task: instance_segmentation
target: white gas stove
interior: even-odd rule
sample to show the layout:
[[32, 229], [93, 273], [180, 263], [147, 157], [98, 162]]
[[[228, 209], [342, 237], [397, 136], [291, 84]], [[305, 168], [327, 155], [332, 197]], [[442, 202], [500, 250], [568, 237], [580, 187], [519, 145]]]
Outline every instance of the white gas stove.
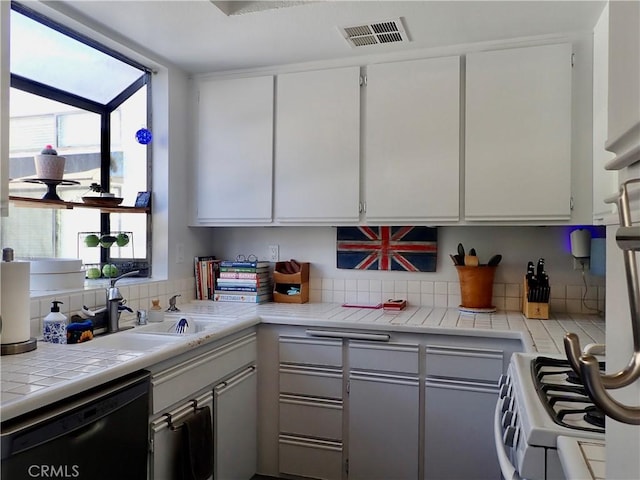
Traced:
[[496, 407], [494, 431], [497, 451], [504, 479], [517, 479], [544, 480], [565, 478], [557, 449], [557, 438], [561, 436], [604, 441], [604, 416], [596, 408], [585, 392], [578, 377], [573, 372], [566, 358], [559, 355], [551, 356], [517, 353], [512, 355], [507, 375], [501, 378], [499, 399]]

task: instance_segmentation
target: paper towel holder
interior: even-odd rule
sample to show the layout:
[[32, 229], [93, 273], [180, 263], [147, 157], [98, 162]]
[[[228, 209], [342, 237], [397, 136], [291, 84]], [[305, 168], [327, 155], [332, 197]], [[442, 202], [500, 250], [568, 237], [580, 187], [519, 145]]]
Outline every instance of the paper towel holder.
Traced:
[[24, 353], [35, 350], [37, 347], [37, 340], [34, 338], [29, 338], [31, 339], [21, 342], [2, 344], [0, 346], [0, 353], [2, 356], [16, 354]]
[[[0, 356], [24, 353], [35, 350], [37, 347], [37, 340], [32, 337], [25, 341], [2, 344], [0, 346]], [[3, 248], [2, 253], [2, 262], [9, 262], [13, 261], [13, 249], [9, 248]], [[2, 331], [2, 318], [0, 314], [0, 334]]]

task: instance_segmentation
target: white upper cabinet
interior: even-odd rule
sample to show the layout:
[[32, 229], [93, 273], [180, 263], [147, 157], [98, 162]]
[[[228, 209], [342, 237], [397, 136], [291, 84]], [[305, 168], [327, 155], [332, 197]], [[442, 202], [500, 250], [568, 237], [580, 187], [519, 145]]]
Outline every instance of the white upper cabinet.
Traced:
[[614, 158], [614, 154], [605, 150], [607, 138], [608, 116], [608, 5], [606, 5], [600, 18], [594, 28], [593, 45], [593, 222], [602, 223], [611, 215], [617, 215], [617, 211], [614, 205], [605, 203], [606, 199], [612, 196], [618, 189], [618, 172], [605, 170], [605, 165]]
[[633, 169], [623, 173], [621, 180], [638, 176], [640, 172], [640, 1], [613, 1], [608, 3], [609, 11], [609, 65], [608, 80], [609, 84], [608, 107], [608, 129], [607, 150], [615, 153], [617, 157], [606, 166], [610, 169], [619, 170], [636, 163]]
[[326, 70], [284, 74], [277, 76], [276, 99], [274, 213], [275, 220], [281, 222], [346, 222], [353, 223], [359, 220], [360, 94], [359, 80], [360, 68], [356, 66]]
[[196, 169], [196, 219], [197, 225], [259, 223], [270, 222], [272, 217], [273, 133], [273, 76], [204, 81], [199, 84], [198, 131]]
[[571, 219], [571, 95], [572, 91], [571, 44], [557, 44], [472, 53], [466, 55], [466, 95], [465, 192], [464, 213], [466, 220], [499, 221], [566, 221]]
[[392, 222], [455, 221], [459, 220], [460, 58], [456, 56], [381, 64], [368, 66], [365, 102], [364, 161], [366, 222]]

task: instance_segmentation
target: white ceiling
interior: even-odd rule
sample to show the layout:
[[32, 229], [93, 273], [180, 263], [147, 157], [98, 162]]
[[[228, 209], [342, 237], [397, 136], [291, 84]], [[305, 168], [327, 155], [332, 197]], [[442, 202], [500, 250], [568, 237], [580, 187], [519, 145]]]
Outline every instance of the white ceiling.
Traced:
[[[169, 1], [67, 1], [45, 2], [76, 17], [88, 19], [153, 52], [188, 72], [197, 73], [250, 69], [279, 65], [389, 53], [401, 50], [429, 48], [488, 41], [589, 30], [595, 25], [604, 5], [604, 1], [549, 0], [545, 1], [349, 1], [343, 0], [323, 1], [227, 1], [191, 0]], [[410, 38], [408, 43], [374, 45], [354, 48], [343, 37], [340, 28], [400, 18]]]

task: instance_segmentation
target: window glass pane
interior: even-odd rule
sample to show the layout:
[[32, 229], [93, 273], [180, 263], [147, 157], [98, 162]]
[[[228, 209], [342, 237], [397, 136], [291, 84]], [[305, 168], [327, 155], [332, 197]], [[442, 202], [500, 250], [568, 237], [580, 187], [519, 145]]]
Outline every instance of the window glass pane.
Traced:
[[[72, 185], [57, 185], [56, 192], [63, 201], [83, 203], [82, 197], [91, 194], [89, 187], [93, 182], [99, 184], [108, 172], [110, 193], [123, 198], [122, 206], [134, 206], [138, 192], [148, 191], [148, 147], [137, 142], [135, 136], [136, 130], [147, 126], [148, 88], [143, 86], [109, 114], [88, 111], [87, 101], [76, 101], [74, 97], [58, 94], [61, 90], [105, 105], [122, 93], [145, 74], [144, 69], [134, 67], [113, 57], [12, 10], [11, 17], [11, 73], [39, 83], [37, 95], [14, 88], [10, 88], [9, 196], [39, 199], [47, 192], [47, 187], [36, 179], [34, 156], [46, 145], [52, 145], [65, 160], [64, 179], [78, 182]], [[99, 235], [105, 216], [100, 210], [78, 206], [57, 209], [58, 205], [35, 209], [32, 202], [25, 208], [25, 201], [9, 205], [9, 216], [0, 219], [0, 243], [13, 248], [17, 257], [80, 257], [86, 266], [101, 266], [105, 261], [120, 260], [119, 268], [126, 267], [129, 260], [148, 261], [150, 254], [147, 247], [151, 216], [138, 213], [109, 213], [108, 217], [112, 234], [124, 233], [130, 241], [115, 243], [108, 249], [86, 245], [85, 239], [90, 233]], [[110, 157], [109, 172], [103, 171], [101, 159], [107, 153]], [[102, 146], [103, 128], [109, 129], [110, 145]], [[21, 88], [28, 88], [28, 82], [16, 84]], [[104, 122], [104, 115], [109, 115], [108, 122]]]
[[72, 147], [88, 147], [100, 145], [100, 133], [101, 129], [99, 116], [95, 114], [87, 112], [80, 112], [72, 114], [60, 115], [56, 118], [58, 122], [57, 129], [58, 138], [56, 142], [59, 148]]
[[97, 102], [104, 105], [108, 103], [135, 81], [142, 76], [143, 71], [100, 51], [12, 10], [11, 15], [11, 53], [10, 60], [12, 73]]
[[[9, 177], [15, 179], [35, 175], [34, 155], [39, 153], [47, 144], [51, 144], [59, 154], [66, 157], [64, 179], [78, 181], [85, 185], [89, 185], [94, 182], [100, 183], [100, 116], [71, 106], [12, 88], [10, 92], [10, 157]], [[58, 187], [62, 200], [77, 201], [88, 187], [81, 189], [70, 189], [66, 187]], [[24, 184], [10, 183], [10, 194], [15, 196], [18, 189], [24, 190]], [[46, 191], [44, 186], [38, 186], [36, 190]], [[37, 193], [32, 191], [33, 195], [26, 195], [38, 197]]]
[[[81, 202], [81, 197], [89, 191], [88, 184], [100, 182], [100, 119], [99, 115], [11, 88], [10, 95], [10, 144], [9, 177], [16, 180], [9, 183], [9, 195], [30, 198], [42, 198], [48, 188], [44, 185], [18, 181], [24, 177], [35, 178], [35, 166], [34, 157], [46, 144], [50, 144], [66, 159], [64, 179], [78, 181], [80, 185], [58, 186], [55, 191], [63, 200]], [[100, 211], [80, 208], [70, 210], [45, 208], [23, 208], [10, 205], [9, 216], [2, 219], [1, 244], [13, 247], [16, 257], [56, 257], [77, 258], [80, 252], [79, 231], [100, 231]], [[99, 248], [90, 253], [99, 258]], [[64, 144], [59, 144], [60, 138]]]
[[[135, 134], [141, 127], [146, 127], [147, 117], [147, 88], [143, 87], [120, 106], [111, 116], [111, 145], [112, 159], [110, 176], [111, 180], [111, 186], [110, 191], [123, 198], [123, 205], [134, 205], [138, 192], [146, 191], [148, 175], [147, 151], [148, 147], [137, 142]], [[134, 249], [136, 258], [146, 258], [147, 232], [146, 219], [138, 214], [111, 214], [111, 231], [123, 231], [133, 235], [131, 245], [126, 246]], [[131, 258], [132, 251], [125, 248], [110, 251], [111, 256], [115, 258]]]

